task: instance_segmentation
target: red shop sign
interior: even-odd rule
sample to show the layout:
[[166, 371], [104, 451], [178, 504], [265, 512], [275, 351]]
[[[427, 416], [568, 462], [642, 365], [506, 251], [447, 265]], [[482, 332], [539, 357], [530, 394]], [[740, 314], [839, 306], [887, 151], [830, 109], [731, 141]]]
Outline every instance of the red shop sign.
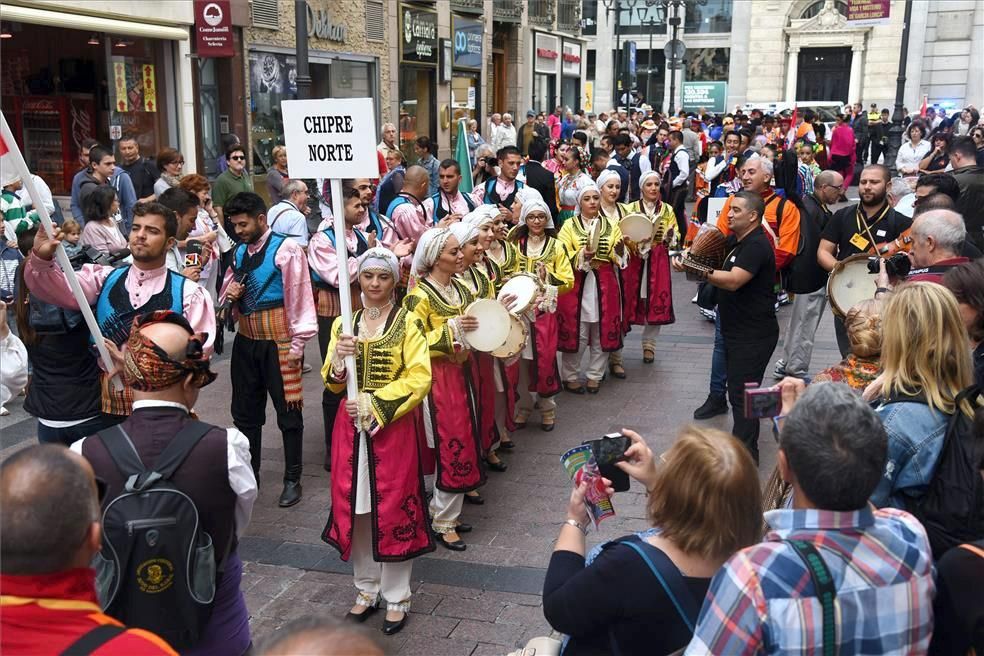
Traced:
[[557, 59], [558, 55], [557, 51], [552, 50], [545, 48], [537, 48], [536, 51], [538, 57], [550, 59]]
[[229, 0], [194, 0], [197, 53], [198, 57], [232, 57], [234, 53], [230, 4]]
[[576, 63], [580, 63], [581, 57], [578, 55], [570, 53], [564, 53], [563, 58], [564, 62]]

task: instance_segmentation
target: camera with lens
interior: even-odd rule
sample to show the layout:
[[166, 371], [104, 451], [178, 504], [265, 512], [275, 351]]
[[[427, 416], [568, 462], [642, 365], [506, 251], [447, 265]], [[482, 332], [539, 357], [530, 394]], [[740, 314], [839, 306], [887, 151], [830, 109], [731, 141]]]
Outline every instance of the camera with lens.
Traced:
[[487, 167], [494, 167], [498, 165], [498, 160], [496, 156], [488, 156], [481, 159]]
[[69, 258], [73, 269], [78, 270], [85, 264], [95, 264], [104, 266], [121, 267], [127, 264], [124, 260], [131, 254], [129, 249], [125, 248], [107, 254], [92, 246], [84, 246], [81, 251]]
[[[907, 276], [911, 269], [911, 261], [906, 252], [897, 252], [888, 258], [884, 258], [886, 270], [889, 277], [896, 278], [903, 278]], [[876, 275], [879, 271], [879, 260], [883, 258], [871, 257], [867, 263], [868, 272]]]

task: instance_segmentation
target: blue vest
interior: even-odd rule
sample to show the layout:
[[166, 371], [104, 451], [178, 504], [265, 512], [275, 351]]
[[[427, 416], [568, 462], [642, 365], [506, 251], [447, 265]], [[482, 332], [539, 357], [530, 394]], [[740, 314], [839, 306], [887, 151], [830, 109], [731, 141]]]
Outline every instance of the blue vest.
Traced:
[[[449, 214], [449, 211], [441, 203], [443, 192], [439, 190], [439, 191], [430, 197], [434, 205], [433, 225], [437, 225], [438, 222]], [[476, 204], [472, 199], [469, 194], [461, 193], [465, 201], [469, 211], [474, 211]]]
[[288, 237], [272, 232], [266, 243], [257, 253], [248, 256], [247, 243], [242, 243], [235, 249], [234, 266], [237, 280], [243, 284], [245, 289], [238, 303], [240, 313], [246, 316], [258, 310], [265, 310], [283, 306], [284, 300], [283, 282], [280, 270], [275, 263], [275, 256]]
[[[363, 234], [360, 230], [356, 229], [354, 231], [357, 238], [357, 246], [355, 254], [348, 250], [350, 256], [359, 257], [368, 250], [368, 242]], [[313, 267], [309, 267], [314, 287], [335, 290], [338, 288], [323, 280]], [[321, 231], [330, 241], [333, 247], [337, 248], [335, 232], [333, 226]]]
[[398, 207], [404, 204], [410, 203], [410, 200], [404, 196], [400, 195], [395, 198], [389, 205], [385, 213], [388, 217], [392, 217], [394, 210]]
[[513, 191], [504, 198], [500, 198], [497, 193], [496, 188], [497, 178], [491, 178], [485, 182], [485, 191], [483, 199], [483, 204], [499, 205], [503, 205], [510, 208], [517, 192], [525, 186], [523, 182], [519, 180], [515, 180], [515, 185]]
[[183, 286], [187, 278], [169, 269], [166, 274], [166, 280], [163, 289], [138, 308], [133, 308], [125, 282], [131, 266], [115, 269], [109, 274], [101, 290], [96, 303], [95, 311], [96, 319], [103, 336], [111, 340], [119, 347], [127, 341], [133, 321], [137, 317], [147, 313], [159, 310], [169, 310], [183, 315]]
[[367, 232], [376, 232], [377, 237], [381, 238], [384, 230], [378, 211], [369, 206], [368, 210], [369, 222], [370, 224], [367, 229]]

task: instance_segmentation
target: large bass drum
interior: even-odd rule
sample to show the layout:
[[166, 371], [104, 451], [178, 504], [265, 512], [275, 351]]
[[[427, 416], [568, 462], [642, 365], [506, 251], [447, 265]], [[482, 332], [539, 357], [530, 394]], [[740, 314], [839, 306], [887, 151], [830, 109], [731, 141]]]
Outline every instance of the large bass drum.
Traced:
[[862, 301], [873, 298], [875, 292], [874, 275], [870, 274], [867, 268], [869, 254], [855, 254], [837, 263], [829, 276], [827, 284], [827, 294], [830, 300], [831, 308], [835, 315], [842, 319], [853, 306]]

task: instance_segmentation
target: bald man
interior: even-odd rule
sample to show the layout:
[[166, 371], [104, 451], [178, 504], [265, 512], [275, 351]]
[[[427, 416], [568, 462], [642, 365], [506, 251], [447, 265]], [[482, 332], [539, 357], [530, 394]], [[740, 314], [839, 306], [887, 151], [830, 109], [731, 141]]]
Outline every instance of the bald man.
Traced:
[[121, 656], [129, 654], [176, 655], [167, 643], [151, 633], [138, 629], [127, 629], [114, 619], [101, 612], [96, 593], [94, 573], [89, 564], [102, 544], [98, 488], [92, 467], [80, 456], [59, 445], [34, 445], [17, 452], [0, 466], [0, 585], [3, 591], [0, 616], [0, 652], [7, 654], [45, 653], [52, 654], [68, 653], [80, 639], [103, 635], [102, 640], [85, 652]]
[[[107, 483], [107, 503], [123, 493], [128, 479], [135, 471], [122, 471], [116, 463], [126, 461], [119, 456], [120, 450], [136, 451], [144, 468], [152, 466], [166, 449], [183, 435], [196, 439], [168, 481], [195, 502], [202, 530], [212, 537], [217, 571], [215, 596], [210, 615], [194, 644], [176, 644], [186, 654], [245, 653], [251, 641], [246, 604], [240, 589], [243, 565], [237, 550], [238, 540], [248, 526], [258, 487], [251, 464], [248, 438], [237, 429], [227, 429], [196, 421], [188, 413], [198, 399], [200, 388], [211, 383], [215, 377], [200, 350], [201, 335], [195, 335], [184, 318], [172, 312], [157, 312], [137, 318], [126, 346], [124, 369], [128, 384], [134, 388], [133, 412], [122, 424], [72, 444], [72, 450], [82, 454], [91, 463], [96, 475]], [[106, 522], [107, 539], [114, 540], [125, 528]], [[152, 597], [140, 599], [142, 608], [152, 607], [156, 600]], [[108, 610], [114, 614], [126, 613], [129, 609], [111, 605]], [[160, 633], [167, 635], [161, 623]]]
[[424, 231], [433, 226], [432, 208], [425, 206], [424, 201], [428, 196], [430, 176], [427, 170], [420, 166], [415, 165], [407, 168], [402, 189], [399, 194], [390, 204], [386, 212], [392, 223], [385, 227], [382, 241], [388, 247], [403, 239], [410, 239], [416, 242]]
[[362, 656], [383, 656], [384, 651], [364, 630], [351, 624], [344, 624], [332, 618], [306, 617], [294, 621], [282, 627], [258, 646], [256, 652], [257, 656], [294, 656], [300, 654], [307, 656], [347, 656], [355, 654]]

